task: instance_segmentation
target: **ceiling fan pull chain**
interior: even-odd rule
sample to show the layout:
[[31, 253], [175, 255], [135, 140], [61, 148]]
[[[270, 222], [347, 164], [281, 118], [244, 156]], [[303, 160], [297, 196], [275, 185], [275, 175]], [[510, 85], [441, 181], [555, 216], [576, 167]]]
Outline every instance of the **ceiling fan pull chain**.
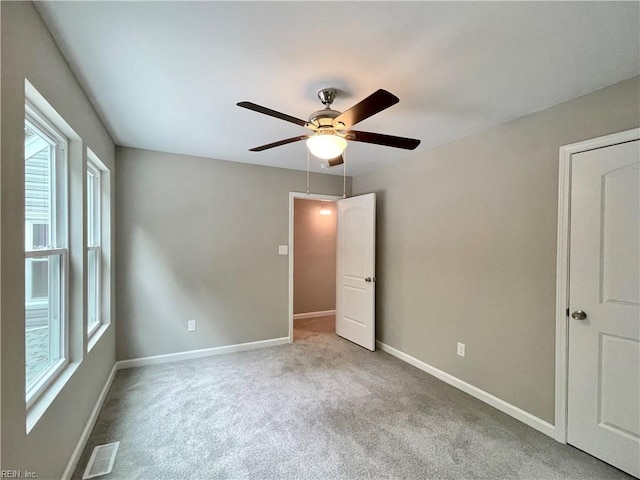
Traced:
[[346, 193], [346, 159], [347, 161], [346, 154], [346, 149], [343, 153], [343, 198], [347, 198]]
[[310, 194], [309, 183], [309, 179], [310, 159], [310, 154], [308, 148], [307, 151], [307, 163], [306, 182], [306, 194], [308, 195]]

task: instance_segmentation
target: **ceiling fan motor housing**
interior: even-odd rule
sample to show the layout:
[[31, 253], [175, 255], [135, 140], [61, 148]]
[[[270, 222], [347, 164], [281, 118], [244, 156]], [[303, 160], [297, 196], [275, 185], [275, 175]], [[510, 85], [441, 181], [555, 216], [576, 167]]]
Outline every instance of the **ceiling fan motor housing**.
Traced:
[[327, 108], [313, 112], [309, 118], [309, 122], [319, 127], [333, 127], [333, 119], [339, 116], [341, 112], [332, 109], [328, 107]]

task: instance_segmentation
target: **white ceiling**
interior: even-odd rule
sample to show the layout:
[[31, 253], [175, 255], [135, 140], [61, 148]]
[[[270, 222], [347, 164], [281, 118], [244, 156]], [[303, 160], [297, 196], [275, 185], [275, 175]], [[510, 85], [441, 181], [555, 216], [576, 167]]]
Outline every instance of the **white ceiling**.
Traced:
[[[248, 148], [309, 132], [301, 127], [235, 106], [238, 101], [251, 101], [302, 119], [322, 107], [314, 94], [320, 87], [333, 86], [342, 92], [332, 106], [342, 112], [381, 87], [400, 97], [400, 103], [358, 124], [356, 129], [422, 139], [422, 144], [414, 151], [351, 142], [347, 150], [347, 175], [356, 175], [413, 156], [428, 148], [455, 140], [631, 77], [640, 73], [640, 15], [638, 2], [158, 2], [55, 2], [35, 3], [117, 145], [304, 170], [307, 156], [304, 141], [257, 153]], [[312, 159], [312, 170], [320, 171], [320, 161]], [[337, 167], [324, 172], [342, 174], [342, 167]]]

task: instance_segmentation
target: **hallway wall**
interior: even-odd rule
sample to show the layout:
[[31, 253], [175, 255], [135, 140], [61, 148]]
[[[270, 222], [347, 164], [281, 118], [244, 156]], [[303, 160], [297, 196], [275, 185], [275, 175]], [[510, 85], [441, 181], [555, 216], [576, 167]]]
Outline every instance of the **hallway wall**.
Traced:
[[[336, 203], [296, 198], [294, 204], [294, 314], [335, 310], [336, 276]], [[320, 213], [323, 208], [330, 213], [324, 216]]]

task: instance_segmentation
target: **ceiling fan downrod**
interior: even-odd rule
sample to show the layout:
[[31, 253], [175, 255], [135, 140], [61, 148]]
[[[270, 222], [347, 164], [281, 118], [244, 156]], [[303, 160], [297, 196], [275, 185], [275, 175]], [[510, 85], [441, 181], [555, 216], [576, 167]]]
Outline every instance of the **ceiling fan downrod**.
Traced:
[[329, 108], [335, 99], [337, 95], [337, 91], [332, 88], [324, 88], [317, 91], [317, 95], [320, 100], [322, 104]]

